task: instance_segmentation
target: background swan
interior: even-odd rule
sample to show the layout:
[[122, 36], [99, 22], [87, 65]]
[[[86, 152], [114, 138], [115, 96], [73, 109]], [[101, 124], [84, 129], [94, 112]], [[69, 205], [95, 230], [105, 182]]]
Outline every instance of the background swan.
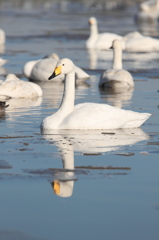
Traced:
[[[25, 76], [29, 79], [36, 81], [48, 81], [49, 76], [51, 75], [53, 70], [56, 66], [57, 63], [59, 59], [58, 55], [53, 53], [47, 56], [46, 56], [42, 59], [41, 59], [34, 61], [30, 61], [25, 64], [23, 68], [23, 72]], [[80, 68], [76, 66], [75, 65], [75, 69], [76, 79], [85, 79], [90, 78], [90, 75], [88, 74]], [[54, 79], [51, 81], [63, 81], [64, 79], [64, 75], [59, 75], [61, 76], [58, 76]]]
[[140, 3], [139, 7], [139, 11], [136, 16], [136, 20], [139, 22], [146, 21], [152, 22], [157, 21], [157, 20], [159, 16], [159, 0], [150, 0], [142, 3]]
[[151, 114], [147, 113], [139, 113], [131, 111], [119, 109], [105, 104], [88, 103], [84, 103], [74, 106], [75, 90], [75, 80], [74, 65], [72, 61], [68, 59], [63, 59], [57, 62], [57, 66], [52, 74], [49, 79], [53, 78], [55, 76], [62, 74], [66, 74], [64, 92], [62, 102], [57, 112], [50, 116], [44, 119], [41, 124], [41, 129], [109, 129], [130, 128], [134, 128], [139, 127], [149, 118]]
[[0, 85], [0, 95], [5, 95], [10, 97], [21, 98], [30, 98], [40, 96], [42, 96], [42, 89], [38, 85], [34, 83], [21, 80], [20, 79], [15, 76], [17, 75], [12, 74], [8, 74], [5, 80], [1, 80]]
[[124, 47], [124, 48], [126, 51], [135, 52], [144, 52], [159, 51], [159, 40], [148, 36], [144, 36], [138, 32], [136, 31], [134, 32], [132, 32], [124, 36], [122, 40]]
[[127, 71], [123, 69], [122, 68], [122, 46], [120, 40], [117, 39], [113, 41], [112, 49], [113, 47], [113, 61], [112, 68], [108, 70], [105, 71], [101, 76], [99, 82], [99, 87], [107, 87], [111, 88], [115, 87], [121, 87], [129, 89], [130, 88], [134, 87], [134, 83], [132, 75]]
[[98, 33], [98, 28], [97, 21], [95, 17], [91, 17], [89, 20], [90, 28], [90, 36], [86, 42], [86, 48], [90, 48], [103, 49], [108, 49], [111, 47], [113, 39], [122, 39], [122, 36], [112, 33]]

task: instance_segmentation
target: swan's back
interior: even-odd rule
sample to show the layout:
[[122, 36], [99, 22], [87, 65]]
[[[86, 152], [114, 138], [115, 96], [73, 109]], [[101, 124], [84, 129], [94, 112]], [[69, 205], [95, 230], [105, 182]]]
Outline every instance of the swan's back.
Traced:
[[25, 98], [26, 97], [33, 97], [42, 96], [42, 89], [37, 84], [25, 81], [23, 81], [19, 79], [13, 74], [9, 74], [6, 79], [5, 81], [1, 82], [0, 87], [0, 95], [5, 95], [11, 97]]
[[134, 86], [134, 83], [132, 75], [127, 71], [123, 69], [117, 69], [119, 70], [112, 69], [105, 71], [100, 77], [99, 83], [99, 87], [117, 88], [126, 88], [128, 89]]
[[[53, 57], [45, 58], [35, 61], [31, 61], [25, 64], [23, 70], [24, 73], [26, 77], [34, 81], [48, 81], [48, 79], [52, 73], [56, 66], [58, 60]], [[87, 73], [80, 68], [76, 66], [75, 65], [75, 70], [76, 78], [79, 79], [86, 79], [90, 77]], [[52, 80], [50, 81], [62, 81], [64, 80], [64, 76], [63, 74], [58, 76]]]
[[125, 44], [125, 49], [128, 51], [138, 51], [136, 52], [152, 51], [159, 50], [159, 40], [148, 36], [144, 36], [138, 32], [134, 32], [127, 34], [123, 39], [123, 40]]
[[57, 60], [56, 60], [52, 58], [44, 58], [46, 59], [42, 59], [35, 64], [32, 70], [30, 78], [33, 80], [40, 81], [48, 81], [48, 79], [50, 75], [50, 74], [54, 69], [57, 63]]
[[79, 104], [75, 106], [74, 111], [67, 116], [60, 125], [60, 127], [58, 128], [65, 129], [111, 129], [130, 128], [135, 128], [139, 127], [149, 118], [151, 114], [145, 113], [140, 113], [121, 109], [104, 104], [88, 103], [82, 103], [84, 104]]

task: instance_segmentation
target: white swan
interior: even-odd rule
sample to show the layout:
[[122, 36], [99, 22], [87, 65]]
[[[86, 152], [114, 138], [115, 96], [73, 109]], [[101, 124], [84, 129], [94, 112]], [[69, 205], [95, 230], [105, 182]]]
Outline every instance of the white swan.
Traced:
[[113, 47], [113, 61], [112, 68], [110, 69], [105, 71], [101, 76], [99, 82], [99, 87], [103, 87], [114, 88], [120, 87], [128, 89], [134, 87], [134, 83], [132, 75], [127, 71], [123, 69], [122, 68], [122, 46], [120, 40], [117, 39], [113, 41], [112, 49]]
[[[25, 64], [23, 68], [23, 72], [25, 76], [29, 79], [36, 81], [48, 81], [48, 77], [52, 74], [52, 72], [56, 65], [59, 59], [58, 55], [56, 54], [52, 54], [50, 55], [45, 57], [45, 58], [33, 61], [30, 61]], [[75, 69], [76, 79], [85, 79], [90, 78], [90, 75], [89, 75], [79, 67], [75, 66]], [[64, 75], [59, 75], [61, 76], [58, 76], [54, 79], [51, 81], [63, 81], [64, 79]]]
[[159, 11], [159, 0], [149, 0], [144, 2], [139, 5], [139, 9], [142, 11], [147, 12]]
[[144, 52], [159, 51], [159, 40], [148, 36], [144, 36], [138, 32], [136, 31], [134, 32], [132, 32], [124, 36], [122, 40], [123, 44], [125, 50], [131, 52]]
[[41, 87], [40, 87], [36, 84], [31, 82], [23, 81], [16, 77], [16, 75], [12, 74], [8, 74], [5, 80], [1, 80], [0, 83], [0, 95], [5, 95], [10, 97], [19, 98], [30, 98], [40, 96], [42, 96], [42, 91]]
[[41, 126], [42, 129], [110, 129], [131, 128], [136, 128], [141, 126], [152, 114], [146, 113], [139, 113], [131, 111], [124, 110], [104, 104], [88, 103], [84, 103], [74, 106], [75, 90], [75, 80], [74, 65], [72, 61], [68, 59], [63, 59], [57, 62], [57, 66], [52, 74], [49, 79], [51, 79], [55, 76], [62, 74], [66, 74], [64, 90], [63, 98], [60, 107], [57, 112], [50, 116], [49, 116], [42, 121]]
[[97, 21], [95, 17], [91, 17], [89, 20], [90, 28], [90, 36], [86, 42], [86, 48], [105, 49], [109, 49], [111, 47], [112, 43], [113, 40], [118, 39], [122, 39], [122, 36], [112, 33], [103, 33], [99, 34], [98, 31]]
[[5, 33], [1, 28], [0, 30], [0, 44], [4, 44], [5, 42]]

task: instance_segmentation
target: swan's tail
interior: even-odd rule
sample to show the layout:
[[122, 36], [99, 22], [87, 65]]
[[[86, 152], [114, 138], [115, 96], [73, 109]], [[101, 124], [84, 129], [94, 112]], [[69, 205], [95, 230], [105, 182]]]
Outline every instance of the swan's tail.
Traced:
[[125, 124], [125, 128], [137, 128], [141, 126], [151, 115], [152, 117], [152, 114], [146, 113], [140, 113], [140, 118], [136, 119], [133, 120], [128, 122]]

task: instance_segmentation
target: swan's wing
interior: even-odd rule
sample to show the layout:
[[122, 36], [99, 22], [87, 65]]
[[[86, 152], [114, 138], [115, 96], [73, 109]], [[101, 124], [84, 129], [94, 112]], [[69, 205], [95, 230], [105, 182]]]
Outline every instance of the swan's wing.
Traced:
[[127, 128], [138, 127], [151, 115], [149, 114], [143, 114], [126, 110], [119, 109], [106, 104], [85, 103], [83, 104], [76, 105], [74, 111], [67, 116], [63, 121], [60, 126], [60, 128], [67, 129], [112, 129]]
[[139, 52], [146, 51], [150, 51], [159, 50], [159, 40], [151, 37], [144, 36], [137, 32], [133, 32], [135, 33], [131, 33], [124, 38], [125, 46], [126, 50], [131, 51], [141, 51]]

